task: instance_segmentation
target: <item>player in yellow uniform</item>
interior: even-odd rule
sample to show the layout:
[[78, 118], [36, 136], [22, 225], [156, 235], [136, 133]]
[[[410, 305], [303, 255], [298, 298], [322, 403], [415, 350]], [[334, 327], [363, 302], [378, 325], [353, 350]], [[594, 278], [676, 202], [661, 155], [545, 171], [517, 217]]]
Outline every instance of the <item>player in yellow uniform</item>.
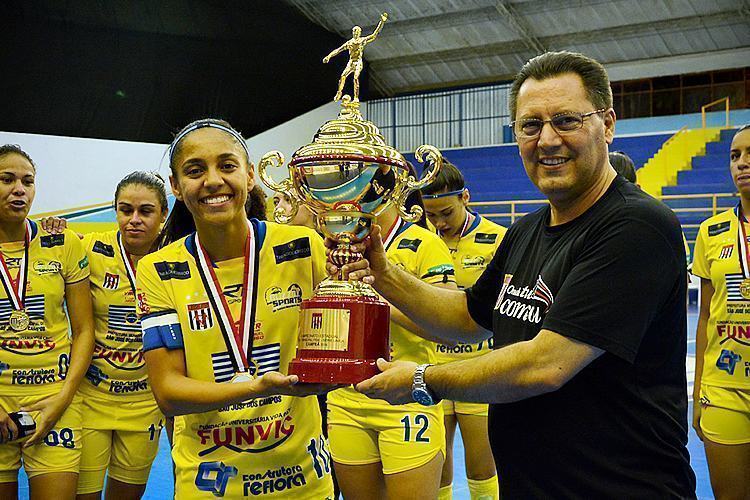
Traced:
[[315, 397], [298, 397], [316, 392], [317, 386], [296, 386], [297, 377], [282, 374], [295, 354], [299, 305], [325, 276], [325, 251], [322, 240], [312, 229], [247, 220], [244, 209], [248, 190], [254, 186], [253, 170], [243, 138], [226, 122], [209, 119], [192, 123], [177, 135], [170, 149], [171, 187], [178, 200], [165, 226], [168, 241], [174, 240], [185, 226], [184, 216], [190, 216], [196, 231], [141, 259], [137, 274], [137, 298], [141, 319], [145, 355], [154, 396], [166, 415], [181, 415], [181, 429], [175, 433], [173, 451], [176, 473], [176, 499], [260, 496], [271, 498], [330, 498], [333, 494], [329, 448], [321, 432], [321, 417]]
[[[463, 175], [456, 166], [444, 159], [443, 167], [433, 182], [422, 190], [426, 215], [450, 250], [455, 270], [456, 282], [460, 290], [474, 284], [491, 260], [506, 231], [504, 227], [494, 223], [469, 210], [470, 193], [466, 187]], [[481, 404], [442, 400], [445, 416], [447, 454], [442, 473], [439, 500], [452, 499], [453, 465], [453, 443], [456, 425], [460, 427], [465, 453], [465, 464], [470, 495], [473, 500], [480, 499], [487, 500], [499, 498], [498, 482], [487, 431], [488, 404]], [[475, 344], [437, 345], [437, 358], [439, 363], [472, 358], [487, 353], [492, 347], [492, 339]]]
[[[17, 146], [0, 146], [0, 314], [0, 498], [15, 498], [18, 492], [17, 475], [22, 462], [29, 478], [31, 498], [71, 499], [75, 497], [81, 449], [81, 403], [77, 391], [91, 357], [94, 341], [88, 262], [79, 238], [69, 230], [53, 235], [43, 232], [39, 226], [26, 218], [34, 198], [36, 169], [30, 157]], [[27, 410], [36, 421], [36, 431], [24, 440], [19, 440], [19, 430], [7, 413]], [[68, 316], [62, 306], [66, 303]]]
[[695, 246], [692, 273], [701, 279], [700, 310], [696, 338], [696, 362], [693, 398], [693, 426], [704, 443], [713, 491], [717, 498], [750, 498], [750, 376], [750, 250], [748, 214], [750, 214], [750, 126], [746, 125], [733, 137], [730, 154], [730, 172], [740, 196], [740, 203], [733, 209], [709, 218], [701, 224]]
[[[390, 406], [387, 402], [370, 399], [349, 387], [328, 393], [328, 428], [337, 479], [344, 497], [348, 499], [381, 498], [386, 491], [389, 498], [434, 498], [438, 493], [440, 473], [445, 455], [443, 412], [441, 405], [425, 406], [415, 403], [399, 406]], [[433, 285], [455, 288], [454, 272], [448, 250], [439, 237], [421, 225], [405, 222], [399, 217], [395, 207], [391, 206], [378, 217], [377, 222], [383, 229], [384, 239], [389, 259], [407, 271]], [[436, 364], [435, 344], [419, 337], [412, 330], [417, 327], [398, 311], [391, 307], [390, 339], [392, 359], [407, 360], [425, 364]], [[421, 205], [421, 199], [416, 192], [407, 202], [407, 208], [416, 202]]]
[[136, 310], [135, 287], [135, 267], [140, 259], [151, 251], [168, 211], [164, 181], [154, 173], [134, 171], [119, 182], [115, 192], [115, 209], [119, 229], [107, 232], [85, 234], [83, 241], [90, 264], [96, 338], [93, 359], [80, 389], [86, 418], [83, 427], [83, 450], [78, 487], [78, 500], [100, 499], [107, 470], [108, 476], [106, 498], [137, 499], [143, 495], [153, 460], [157, 454], [160, 431], [164, 424], [164, 416], [158, 408], [150, 389], [142, 349], [142, 333]]

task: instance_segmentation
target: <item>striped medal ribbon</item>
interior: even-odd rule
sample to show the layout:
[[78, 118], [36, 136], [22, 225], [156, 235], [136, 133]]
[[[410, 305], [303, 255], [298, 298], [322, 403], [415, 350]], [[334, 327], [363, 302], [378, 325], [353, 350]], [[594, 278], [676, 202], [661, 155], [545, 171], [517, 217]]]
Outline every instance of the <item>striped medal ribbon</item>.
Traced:
[[28, 255], [29, 251], [31, 230], [28, 218], [25, 222], [24, 251], [23, 256], [19, 265], [19, 270], [17, 280], [13, 280], [10, 274], [4, 255], [0, 251], [0, 280], [4, 288], [12, 309], [8, 321], [8, 325], [14, 332], [21, 332], [27, 330], [30, 323], [30, 319], [28, 314], [25, 310], [25, 299], [28, 277]]
[[745, 218], [743, 214], [741, 204], [738, 209], [738, 240], [737, 244], [740, 266], [743, 278], [739, 288], [740, 293], [743, 298], [750, 301], [750, 258], [747, 237], [745, 230], [744, 223]]
[[[220, 329], [232, 361], [235, 374], [231, 381], [233, 383], [252, 381], [253, 373], [257, 373], [257, 364], [252, 359], [253, 332], [251, 328], [253, 321], [253, 306], [252, 302], [254, 282], [252, 275], [255, 269], [256, 243], [252, 224], [248, 221], [248, 230], [243, 257], [243, 285], [241, 289], [242, 302], [240, 319], [239, 324], [235, 323], [210, 258], [201, 243], [197, 231], [195, 237], [198, 269], [212, 307], [217, 316]], [[249, 361], [253, 364], [254, 369], [251, 373]]]

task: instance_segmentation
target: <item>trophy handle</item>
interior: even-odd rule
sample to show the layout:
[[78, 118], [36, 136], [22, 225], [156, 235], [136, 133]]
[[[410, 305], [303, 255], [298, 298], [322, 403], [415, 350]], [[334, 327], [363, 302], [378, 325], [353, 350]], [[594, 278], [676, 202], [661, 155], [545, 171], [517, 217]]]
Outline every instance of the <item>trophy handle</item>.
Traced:
[[434, 179], [442, 168], [443, 158], [440, 150], [433, 146], [429, 145], [421, 145], [415, 152], [415, 157], [418, 162], [424, 164], [428, 161], [432, 160], [432, 168], [424, 172], [422, 179], [416, 180], [413, 176], [409, 176], [407, 180], [407, 185], [410, 190], [420, 190], [433, 182]]
[[283, 186], [283, 182], [280, 184], [275, 182], [272, 177], [268, 174], [267, 169], [270, 166], [281, 167], [284, 163], [284, 155], [280, 152], [275, 150], [267, 153], [260, 160], [258, 167], [258, 172], [262, 181], [267, 187], [275, 192], [285, 192], [288, 188], [288, 187]]
[[405, 181], [406, 186], [396, 197], [396, 205], [400, 216], [405, 220], [409, 222], [415, 222], [421, 218], [423, 214], [423, 209], [417, 205], [412, 205], [407, 212], [406, 205], [408, 196], [414, 191], [420, 190], [433, 182], [442, 167], [443, 159], [441, 152], [433, 146], [429, 145], [421, 145], [415, 152], [415, 157], [417, 161], [424, 164], [428, 161], [432, 160], [432, 168], [425, 171], [423, 177], [419, 180], [410, 174]]
[[291, 207], [291, 213], [286, 214], [281, 207], [276, 207], [273, 213], [275, 222], [285, 224], [289, 224], [297, 214], [299, 209], [299, 202], [296, 196], [294, 196], [294, 189], [291, 181], [288, 177], [280, 183], [276, 183], [268, 173], [267, 168], [270, 166], [281, 167], [284, 162], [284, 157], [282, 153], [278, 151], [270, 151], [263, 156], [259, 162], [258, 171], [260, 177], [263, 183], [271, 190], [285, 194], [290, 201]]

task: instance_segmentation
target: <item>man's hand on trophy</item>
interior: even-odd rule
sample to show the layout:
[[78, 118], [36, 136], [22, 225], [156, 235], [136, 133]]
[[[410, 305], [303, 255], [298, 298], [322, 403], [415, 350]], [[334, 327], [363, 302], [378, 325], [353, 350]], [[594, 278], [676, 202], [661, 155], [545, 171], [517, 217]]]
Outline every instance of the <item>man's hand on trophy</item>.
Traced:
[[[339, 271], [341, 271], [343, 280], [362, 281], [370, 285], [374, 284], [377, 275], [382, 272], [385, 272], [389, 265], [381, 237], [381, 228], [377, 224], [373, 224], [370, 235], [362, 243], [352, 244], [351, 251], [362, 254], [367, 257], [356, 262], [344, 265], [341, 269], [329, 260], [327, 263], [327, 273], [332, 276], [338, 276]], [[328, 248], [328, 254], [337, 246], [336, 241], [326, 238], [325, 243]]]
[[417, 364], [413, 362], [401, 361], [388, 362], [383, 359], [377, 359], [377, 365], [382, 373], [376, 375], [356, 385], [354, 389], [372, 399], [383, 399], [393, 405], [405, 404], [414, 402], [412, 395], [412, 386], [414, 374]]

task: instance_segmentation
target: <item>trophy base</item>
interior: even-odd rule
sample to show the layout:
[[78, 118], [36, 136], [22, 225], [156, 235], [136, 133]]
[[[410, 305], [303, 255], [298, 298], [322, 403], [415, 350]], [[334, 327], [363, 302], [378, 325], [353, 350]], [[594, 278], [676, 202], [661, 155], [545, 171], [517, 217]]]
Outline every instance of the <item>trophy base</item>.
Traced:
[[366, 379], [378, 373], [376, 362], [378, 358], [390, 359], [389, 331], [390, 319], [390, 306], [376, 296], [337, 296], [315, 296], [302, 302], [300, 319], [298, 326], [298, 346], [296, 356], [290, 363], [288, 373], [298, 375], [300, 382], [313, 383], [354, 384]]
[[355, 360], [344, 358], [308, 358], [306, 359], [294, 359], [289, 364], [289, 373], [297, 375], [302, 383], [346, 384], [355, 384], [367, 379], [379, 373], [375, 359], [367, 360]]

